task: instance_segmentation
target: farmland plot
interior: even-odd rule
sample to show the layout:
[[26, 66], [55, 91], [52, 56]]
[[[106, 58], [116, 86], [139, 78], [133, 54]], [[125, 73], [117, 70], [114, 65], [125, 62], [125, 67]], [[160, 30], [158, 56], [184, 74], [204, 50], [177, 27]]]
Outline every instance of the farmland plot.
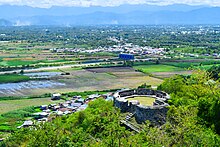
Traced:
[[84, 70], [80, 70], [70, 71], [70, 75], [54, 75], [51, 79], [47, 80], [42, 80], [22, 82], [16, 83], [0, 84], [0, 97], [5, 96], [24, 96], [41, 95], [47, 93], [66, 92], [77, 91], [81, 92], [82, 91], [88, 91], [103, 90], [110, 89], [131, 88], [135, 88], [140, 85], [144, 83], [151, 85], [156, 86], [162, 83], [162, 80], [156, 78], [150, 77], [145, 74], [138, 72], [131, 68], [123, 67], [115, 68], [96, 68]]

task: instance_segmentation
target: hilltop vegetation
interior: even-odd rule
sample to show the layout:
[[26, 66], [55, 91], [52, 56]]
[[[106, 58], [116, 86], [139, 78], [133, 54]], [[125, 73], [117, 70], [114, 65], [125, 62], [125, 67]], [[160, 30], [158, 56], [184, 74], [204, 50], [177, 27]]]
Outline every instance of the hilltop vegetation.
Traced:
[[216, 147], [220, 146], [220, 127], [219, 116], [220, 110], [219, 99], [220, 93], [218, 80], [214, 81], [210, 79], [211, 78], [206, 72], [200, 72], [191, 76], [175, 76], [166, 80], [159, 88], [170, 93], [172, 97], [169, 103], [171, 105], [168, 112], [166, 124], [160, 127], [150, 125], [150, 121], [146, 123], [144, 128], [141, 132], [137, 134], [120, 125], [120, 113], [118, 109], [113, 106], [112, 102], [108, 102], [102, 99], [99, 99], [93, 102], [89, 103], [89, 107], [85, 111], [81, 111], [68, 116], [59, 117], [52, 121], [38, 126], [36, 130], [30, 129], [23, 129], [15, 132], [0, 145], [5, 146], [115, 146], [193, 146], [205, 146]]

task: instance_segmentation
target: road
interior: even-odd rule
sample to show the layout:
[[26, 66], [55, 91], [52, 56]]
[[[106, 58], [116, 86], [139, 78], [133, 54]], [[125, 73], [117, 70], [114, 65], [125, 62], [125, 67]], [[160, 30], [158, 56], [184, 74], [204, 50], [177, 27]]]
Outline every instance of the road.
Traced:
[[[95, 65], [105, 64], [109, 62], [101, 62], [99, 63], [92, 63], [76, 64], [69, 65], [57, 66], [47, 67], [43, 67], [32, 69], [26, 69], [22, 70], [26, 73], [33, 72], [38, 72], [46, 70], [54, 70], [61, 69], [79, 67], [83, 67]], [[0, 72], [0, 76], [2, 74], [9, 74], [13, 73], [17, 72], [15, 73], [20, 73], [21, 69], [19, 70], [8, 71]]]

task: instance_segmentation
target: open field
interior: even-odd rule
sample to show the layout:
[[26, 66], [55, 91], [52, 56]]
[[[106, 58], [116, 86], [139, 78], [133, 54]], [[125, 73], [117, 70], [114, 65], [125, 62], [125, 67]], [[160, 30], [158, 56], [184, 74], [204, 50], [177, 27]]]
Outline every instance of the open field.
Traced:
[[23, 60], [9, 60], [7, 61], [2, 61], [0, 62], [0, 66], [19, 66], [33, 64], [38, 62], [33, 61], [29, 61], [25, 60], [27, 61]]
[[127, 99], [128, 101], [135, 100], [139, 101], [141, 105], [150, 106], [152, 106], [154, 101], [155, 101], [155, 99], [150, 97], [138, 96], [139, 97], [135, 97]]
[[30, 78], [28, 76], [15, 74], [10, 74], [6, 75], [0, 75], [0, 84], [3, 83], [18, 82], [24, 81], [28, 81]]
[[166, 72], [156, 72], [150, 73], [155, 77], [164, 79], [162, 78], [168, 78], [175, 75], [189, 75], [193, 73], [193, 71], [192, 70], [188, 70], [186, 71], [180, 71]]
[[[13, 96], [24, 96], [41, 95], [46, 93], [65, 92], [69, 92], [74, 91], [78, 92], [87, 91], [91, 91], [111, 89], [130, 88], [135, 88], [145, 83], [149, 85], [156, 86], [162, 83], [162, 80], [156, 78], [150, 77], [145, 74], [140, 72], [136, 72], [133, 68], [121, 67], [114, 67], [112, 68], [96, 68], [90, 69], [76, 70], [70, 71], [70, 75], [60, 75], [49, 80], [28, 81], [27, 83], [14, 83], [13, 82], [13, 86], [8, 85], [4, 86], [0, 84], [0, 88], [4, 88], [0, 91], [0, 97]], [[11, 88], [3, 89], [7, 86]], [[19, 86], [14, 84], [20, 84]]]
[[31, 59], [26, 59], [26, 57], [22, 58], [16, 59], [7, 58], [3, 58], [0, 62], [0, 67], [14, 67], [31, 66], [39, 67], [48, 66], [55, 66], [55, 65], [57, 66], [67, 64], [75, 64], [75, 61], [69, 60], [42, 60], [38, 59], [40, 60], [33, 59], [29, 58]]
[[57, 103], [62, 101], [63, 100], [57, 101], [52, 101], [51, 98], [37, 98], [35, 99], [28, 99], [14, 100], [10, 100], [0, 101], [0, 114], [1, 114], [11, 111], [24, 108], [32, 106], [36, 106], [45, 105], [53, 103]]
[[179, 71], [183, 71], [184, 69], [182, 68], [169, 65], [166, 65], [159, 64], [155, 65], [144, 65], [134, 66], [134, 69], [143, 71], [145, 73], [160, 72], [168, 72]]
[[186, 69], [191, 68], [199, 68], [204, 66], [208, 66], [212, 67], [211, 66], [220, 64], [220, 60], [218, 59], [207, 60], [201, 59], [196, 59], [192, 60], [174, 60], [171, 62], [164, 62], [161, 64], [168, 65], [169, 65], [177, 67]]
[[14, 70], [13, 68], [20, 69], [24, 67], [35, 68], [39, 67], [54, 66], [60, 66], [64, 65], [75, 64], [81, 62], [87, 62], [94, 61], [110, 58], [115, 56], [115, 54], [106, 52], [100, 53], [94, 54], [96, 55], [90, 54], [89, 55], [83, 54], [75, 54], [63, 52], [54, 52], [49, 49], [55, 48], [59, 48], [60, 47], [59, 43], [48, 43], [31, 44], [27, 42], [19, 42], [15, 43], [11, 42], [0, 43], [0, 67], [1, 71]]

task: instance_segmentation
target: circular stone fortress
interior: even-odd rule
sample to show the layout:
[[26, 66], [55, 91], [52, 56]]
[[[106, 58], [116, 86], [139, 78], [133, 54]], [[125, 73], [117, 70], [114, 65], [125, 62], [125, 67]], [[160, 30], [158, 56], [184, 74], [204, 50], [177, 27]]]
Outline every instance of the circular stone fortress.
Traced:
[[166, 93], [161, 91], [148, 89], [142, 88], [138, 88], [140, 89], [131, 90], [127, 89], [118, 91], [114, 94], [114, 106], [119, 107], [122, 113], [128, 112], [133, 116], [134, 116], [137, 122], [138, 123], [142, 123], [148, 120], [153, 124], [156, 125], [161, 125], [165, 123], [166, 115], [168, 110], [167, 105], [168, 107], [167, 100], [171, 97]]

